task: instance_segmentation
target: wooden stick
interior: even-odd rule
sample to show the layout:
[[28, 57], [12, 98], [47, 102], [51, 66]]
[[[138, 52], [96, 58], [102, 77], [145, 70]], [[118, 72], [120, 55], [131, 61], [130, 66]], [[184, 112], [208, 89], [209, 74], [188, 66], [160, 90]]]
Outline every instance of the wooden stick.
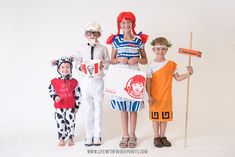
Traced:
[[[188, 112], [189, 104], [188, 106], [189, 102], [189, 94], [190, 80], [190, 75], [187, 80], [187, 93], [186, 102], [186, 106], [185, 121], [185, 149], [187, 146], [187, 135], [188, 121]], [[190, 32], [190, 42], [189, 49], [192, 49], [192, 32]], [[191, 66], [191, 55], [189, 55], [189, 61], [188, 65]]]

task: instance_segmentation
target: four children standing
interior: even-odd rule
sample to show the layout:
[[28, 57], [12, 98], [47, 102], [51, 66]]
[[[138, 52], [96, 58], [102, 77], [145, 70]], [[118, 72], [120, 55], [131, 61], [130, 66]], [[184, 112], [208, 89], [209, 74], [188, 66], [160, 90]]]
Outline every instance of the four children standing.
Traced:
[[[58, 130], [59, 146], [64, 146], [67, 137], [69, 146], [75, 145], [73, 140], [75, 125], [75, 115], [80, 104], [84, 105], [85, 130], [86, 134], [85, 143], [86, 146], [98, 146], [102, 144], [101, 138], [102, 136], [101, 132], [103, 103], [104, 94], [103, 93], [104, 87], [103, 74], [102, 70], [108, 68], [109, 63], [124, 68], [139, 70], [139, 64], [143, 65], [147, 64], [147, 56], [145, 52], [144, 45], [146, 43], [148, 36], [142, 33], [136, 34], [135, 30], [136, 22], [135, 15], [131, 12], [121, 12], [117, 18], [117, 27], [118, 31], [116, 35], [111, 35], [107, 40], [107, 44], [112, 44], [111, 61], [106, 47], [99, 43], [98, 38], [102, 35], [101, 26], [95, 22], [88, 22], [85, 29], [84, 34], [87, 41], [79, 50], [77, 56], [80, 60], [76, 66], [80, 71], [84, 71], [84, 67], [81, 63], [85, 61], [90, 61], [95, 59], [99, 60], [100, 72], [96, 78], [83, 76], [79, 82], [75, 79], [71, 78], [73, 57], [67, 58], [62, 58], [53, 62], [53, 65], [57, 65], [57, 70], [61, 76], [52, 80], [49, 87], [50, 95], [53, 99], [56, 110], [55, 115]], [[188, 67], [188, 72], [184, 74], [178, 74], [176, 63], [165, 58], [167, 51], [171, 44], [163, 36], [152, 40], [152, 49], [156, 56], [155, 60], [148, 65], [147, 70], [147, 75], [146, 88], [148, 96], [149, 110], [149, 115], [152, 122], [154, 140], [152, 141], [156, 147], [171, 146], [171, 144], [165, 136], [167, 121], [172, 121], [172, 78], [180, 81], [189, 77], [193, 72], [192, 67]], [[120, 148], [135, 148], [137, 145], [137, 138], [135, 133], [137, 120], [137, 113], [143, 106], [143, 102], [139, 101], [134, 101], [119, 97], [113, 95], [111, 102], [111, 107], [120, 111], [121, 115], [122, 132], [123, 132], [122, 138], [119, 144]]]

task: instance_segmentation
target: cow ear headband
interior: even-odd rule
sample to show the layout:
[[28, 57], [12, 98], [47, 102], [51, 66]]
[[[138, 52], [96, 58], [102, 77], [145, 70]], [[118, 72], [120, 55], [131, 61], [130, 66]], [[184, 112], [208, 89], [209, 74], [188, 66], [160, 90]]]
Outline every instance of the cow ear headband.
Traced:
[[52, 66], [54, 66], [58, 65], [58, 60], [52, 60], [51, 63]]
[[69, 59], [71, 62], [76, 61], [77, 61], [77, 57], [74, 55], [73, 55], [69, 57]]
[[57, 60], [52, 60], [51, 63], [52, 66], [57, 66], [58, 67], [63, 63], [67, 62], [71, 64], [72, 64], [73, 61], [76, 61], [76, 56], [71, 56], [69, 57], [62, 57]]

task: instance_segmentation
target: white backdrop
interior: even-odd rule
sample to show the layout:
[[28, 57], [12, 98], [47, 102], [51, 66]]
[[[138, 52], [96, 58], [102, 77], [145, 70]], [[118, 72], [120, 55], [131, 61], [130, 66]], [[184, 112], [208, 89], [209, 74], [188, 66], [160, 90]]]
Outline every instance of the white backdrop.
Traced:
[[[187, 57], [177, 53], [178, 47], [189, 47], [189, 32], [193, 31], [193, 49], [197, 49], [203, 52], [201, 59], [193, 57], [192, 62], [194, 73], [191, 79], [190, 90], [189, 115], [189, 147], [184, 150], [184, 121], [186, 90], [186, 82], [173, 82], [174, 116], [174, 121], [168, 125], [167, 136], [173, 143], [173, 147], [169, 149], [157, 149], [153, 147], [151, 124], [148, 118], [148, 107], [138, 115], [137, 134], [139, 141], [138, 149], [144, 149], [149, 152], [144, 156], [150, 156], [154, 154], [162, 156], [188, 156], [189, 153], [193, 152], [192, 156], [222, 156], [231, 157], [235, 155], [234, 116], [235, 107], [234, 103], [235, 75], [234, 71], [235, 27], [234, 17], [235, 13], [235, 1], [227, 0], [199, 0], [195, 1], [187, 0], [170, 1], [150, 0], [130, 0], [126, 1], [110, 0], [101, 0], [97, 1], [86, 0], [0, 0], [0, 46], [1, 60], [0, 64], [1, 70], [0, 84], [1, 88], [0, 141], [0, 157], [21, 156], [68, 156], [89, 155], [83, 143], [84, 133], [82, 107], [77, 116], [76, 145], [72, 148], [58, 148], [55, 122], [53, 116], [54, 109], [47, 88], [51, 79], [57, 76], [55, 68], [50, 66], [50, 61], [64, 55], [76, 54], [79, 45], [84, 42], [83, 30], [87, 20], [94, 20], [101, 24], [103, 31], [100, 41], [104, 44], [107, 37], [112, 33], [116, 33], [116, 17], [122, 11], [133, 11], [137, 18], [136, 32], [142, 31], [150, 36], [146, 46], [146, 52], [150, 62], [154, 57], [151, 50], [150, 40], [158, 36], [163, 36], [167, 38], [173, 43], [173, 47], [169, 50], [167, 57], [176, 61], [180, 70], [184, 71], [188, 62]], [[103, 132], [104, 144], [100, 147], [91, 149], [118, 149], [118, 145], [121, 135], [120, 115], [109, 108], [109, 96], [105, 95], [104, 104], [104, 119]], [[146, 66], [141, 66], [141, 70], [145, 70]], [[77, 77], [74, 70], [74, 77]], [[108, 154], [112, 156], [117, 154]], [[139, 155], [135, 153], [131, 155]]]

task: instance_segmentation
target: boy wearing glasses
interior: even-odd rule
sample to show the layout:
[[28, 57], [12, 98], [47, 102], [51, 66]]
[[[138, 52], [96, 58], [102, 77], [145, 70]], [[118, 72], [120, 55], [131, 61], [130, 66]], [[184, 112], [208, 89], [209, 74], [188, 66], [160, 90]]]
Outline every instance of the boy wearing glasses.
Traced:
[[[84, 34], [87, 41], [83, 46], [79, 49], [78, 56], [83, 61], [87, 61], [91, 60], [96, 59], [100, 60], [100, 69], [101, 73], [96, 77], [92, 78], [84, 76], [81, 79], [81, 81], [82, 103], [84, 107], [85, 125], [85, 130], [86, 134], [85, 145], [90, 146], [94, 145], [97, 146], [101, 145], [101, 131], [102, 117], [103, 101], [104, 93], [103, 95], [104, 84], [103, 80], [104, 74], [102, 70], [107, 69], [109, 64], [110, 58], [108, 52], [108, 48], [103, 45], [101, 45], [98, 39], [101, 35], [101, 26], [96, 22], [89, 21], [86, 26]], [[82, 65], [78, 65], [80, 70], [82, 69]]]
[[178, 81], [181, 81], [189, 77], [194, 72], [191, 66], [187, 66], [187, 73], [183, 74], [179, 74], [176, 69], [177, 65], [175, 62], [166, 59], [165, 56], [168, 50], [171, 46], [171, 43], [167, 42], [169, 41], [163, 37], [160, 37], [155, 39], [150, 43], [153, 47], [152, 49], [155, 55], [155, 60], [148, 65], [147, 69], [147, 73], [146, 88], [148, 95], [149, 109], [149, 113], [150, 119], [152, 123], [154, 138], [153, 142], [156, 147], [170, 147], [171, 143], [167, 139], [165, 136], [165, 133], [168, 121], [172, 121], [173, 116], [172, 107], [172, 80], [173, 78]]

